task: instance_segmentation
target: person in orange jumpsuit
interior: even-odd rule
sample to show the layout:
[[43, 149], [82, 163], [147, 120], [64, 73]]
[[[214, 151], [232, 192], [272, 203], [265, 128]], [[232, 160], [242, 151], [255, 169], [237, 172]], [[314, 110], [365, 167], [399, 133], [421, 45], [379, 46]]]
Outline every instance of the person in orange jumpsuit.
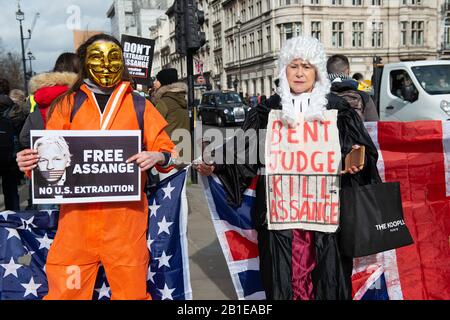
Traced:
[[[49, 291], [45, 299], [92, 299], [94, 287], [99, 266], [103, 264], [112, 293], [112, 299], [151, 299], [146, 286], [149, 258], [146, 239], [148, 219], [148, 205], [146, 195], [142, 192], [141, 200], [134, 202], [123, 202], [68, 204], [61, 204], [58, 230], [47, 258], [46, 269]], [[140, 130], [139, 121], [134, 108], [132, 90], [128, 73], [124, 64], [121, 44], [113, 37], [102, 34], [91, 37], [78, 50], [78, 54], [84, 67], [80, 72], [78, 80], [66, 94], [58, 98], [52, 106], [48, 116], [47, 130]], [[145, 171], [155, 166], [159, 170], [166, 173], [170, 168], [170, 156], [175, 146], [165, 132], [166, 122], [150, 102], [146, 101], [143, 119], [143, 145], [146, 149], [132, 157], [126, 162], [136, 161], [142, 172], [142, 191], [146, 180]], [[26, 173], [36, 167], [39, 157], [35, 150], [26, 149], [18, 154], [17, 159], [20, 169]], [[87, 97], [74, 116], [72, 110], [76, 94], [81, 89]]]

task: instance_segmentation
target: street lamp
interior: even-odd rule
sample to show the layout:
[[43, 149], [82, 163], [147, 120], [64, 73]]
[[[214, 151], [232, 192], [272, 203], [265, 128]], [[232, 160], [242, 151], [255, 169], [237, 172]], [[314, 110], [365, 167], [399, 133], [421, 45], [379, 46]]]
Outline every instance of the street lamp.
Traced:
[[[239, 89], [238, 93], [242, 92], [241, 91], [242, 74], [241, 71], [241, 56], [240, 52], [241, 52], [240, 40], [241, 36], [241, 26], [242, 24], [239, 17], [237, 21], [236, 20], [236, 25], [238, 29], [238, 59], [239, 77], [238, 83], [239, 85]], [[235, 81], [237, 80], [236, 78]]]
[[36, 60], [36, 59], [33, 55], [31, 51], [31, 49], [27, 54], [28, 58], [25, 60], [29, 60], [29, 64], [30, 70], [28, 74], [29, 74], [29, 78], [31, 79], [32, 75], [33, 77], [32, 64], [32, 60]]
[[16, 13], [16, 20], [19, 21], [20, 25], [21, 46], [22, 50], [23, 73], [24, 75], [24, 90], [27, 97], [28, 95], [27, 81], [26, 70], [26, 62], [24, 44], [24, 40], [31, 39], [31, 30], [28, 30], [29, 35], [28, 37], [24, 37], [23, 35], [23, 31], [22, 22], [25, 18], [25, 16], [23, 12], [22, 12], [20, 8], [20, 4], [18, 4], [18, 10]]

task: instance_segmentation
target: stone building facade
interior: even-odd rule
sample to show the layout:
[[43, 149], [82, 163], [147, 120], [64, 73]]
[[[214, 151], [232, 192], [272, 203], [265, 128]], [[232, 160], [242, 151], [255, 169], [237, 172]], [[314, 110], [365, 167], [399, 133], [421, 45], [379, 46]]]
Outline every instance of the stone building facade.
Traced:
[[[195, 58], [197, 68], [193, 71], [197, 74], [203, 73], [214, 89], [236, 89], [245, 94], [271, 94], [278, 71], [276, 63], [280, 48], [286, 39], [303, 34], [315, 36], [323, 42], [329, 55], [336, 54], [344, 54], [349, 57], [352, 72], [361, 72], [367, 79], [371, 78], [373, 57], [378, 56], [382, 58], [384, 63], [400, 61], [444, 58], [450, 58], [450, 0], [208, 0], [200, 0], [197, 5], [205, 12], [206, 20], [204, 27], [207, 38], [207, 43]], [[175, 26], [173, 14], [169, 8], [166, 22], [159, 22], [160, 28], [154, 28], [150, 37], [160, 39], [161, 47], [155, 46], [155, 57], [162, 63], [154, 62], [161, 67], [168, 66], [177, 68], [182, 76], [186, 75], [186, 66], [184, 58], [175, 53]]]

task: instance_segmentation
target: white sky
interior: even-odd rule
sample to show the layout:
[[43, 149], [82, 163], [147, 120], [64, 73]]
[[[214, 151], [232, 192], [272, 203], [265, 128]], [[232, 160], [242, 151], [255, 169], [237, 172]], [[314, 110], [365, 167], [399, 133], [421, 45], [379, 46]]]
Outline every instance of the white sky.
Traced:
[[[35, 13], [39, 12], [40, 16], [37, 20], [32, 36], [25, 53], [31, 50], [36, 60], [33, 61], [33, 71], [38, 72], [44, 72], [52, 69], [57, 57], [63, 52], [74, 52], [72, 28], [77, 28], [110, 32], [110, 21], [106, 15], [106, 13], [113, 1], [109, 0], [20, 0], [21, 9], [25, 14], [25, 19], [23, 23], [24, 37], [28, 36], [27, 30], [31, 28]], [[15, 52], [21, 55], [20, 32], [19, 22], [16, 20], [17, 0], [0, 0], [0, 19], [1, 23], [0, 32], [0, 36], [1, 46], [7, 51]], [[27, 69], [30, 63], [27, 60]]]

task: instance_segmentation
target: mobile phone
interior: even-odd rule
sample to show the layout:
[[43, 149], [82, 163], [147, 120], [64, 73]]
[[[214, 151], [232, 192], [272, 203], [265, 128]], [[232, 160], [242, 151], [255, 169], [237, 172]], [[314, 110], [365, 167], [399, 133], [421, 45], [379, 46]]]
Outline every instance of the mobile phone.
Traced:
[[346, 171], [353, 166], [356, 166], [358, 169], [360, 166], [364, 166], [365, 162], [365, 146], [362, 146], [358, 149], [353, 149], [350, 153], [346, 155], [345, 160], [345, 169]]

